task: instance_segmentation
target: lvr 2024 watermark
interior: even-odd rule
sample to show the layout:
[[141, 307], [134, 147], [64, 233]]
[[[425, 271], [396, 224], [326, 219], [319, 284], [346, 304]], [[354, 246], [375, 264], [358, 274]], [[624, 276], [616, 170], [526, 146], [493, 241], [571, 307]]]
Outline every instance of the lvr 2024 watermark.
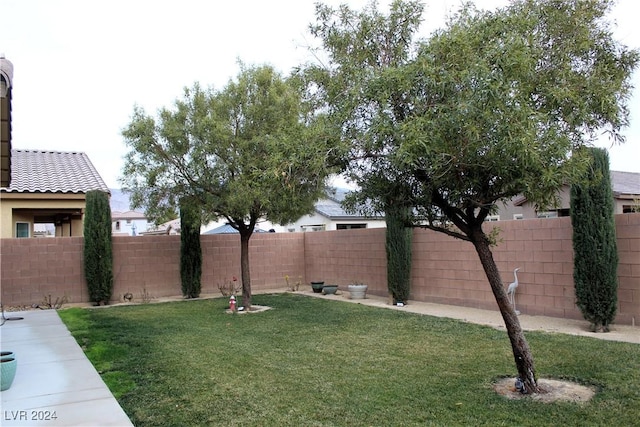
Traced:
[[56, 411], [40, 410], [21, 410], [11, 411], [13, 410], [6, 411], [6, 409], [3, 413], [3, 420], [8, 421], [47, 421], [56, 420], [58, 417]]

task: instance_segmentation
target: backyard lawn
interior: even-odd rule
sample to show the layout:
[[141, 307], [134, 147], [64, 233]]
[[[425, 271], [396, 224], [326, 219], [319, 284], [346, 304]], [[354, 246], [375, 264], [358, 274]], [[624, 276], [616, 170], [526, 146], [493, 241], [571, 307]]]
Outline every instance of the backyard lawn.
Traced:
[[255, 295], [252, 303], [273, 308], [261, 313], [226, 315], [227, 299], [215, 299], [93, 309], [70, 308], [58, 312], [136, 426], [193, 426], [216, 425], [277, 426], [357, 426], [478, 425], [497, 426], [562, 425], [567, 426], [640, 425], [640, 345], [549, 333], [527, 332], [539, 377], [570, 380], [598, 388], [595, 396], [589, 403], [550, 403], [506, 399], [491, 389], [494, 381], [517, 374], [506, 332], [453, 320], [293, 294]]

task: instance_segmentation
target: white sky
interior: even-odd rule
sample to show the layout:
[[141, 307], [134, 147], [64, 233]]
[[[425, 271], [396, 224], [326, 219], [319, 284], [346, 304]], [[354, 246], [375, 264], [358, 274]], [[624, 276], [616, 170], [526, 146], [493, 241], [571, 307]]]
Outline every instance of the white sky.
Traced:
[[[106, 2], [79, 0], [0, 0], [0, 49], [14, 65], [12, 134], [14, 148], [86, 152], [109, 188], [117, 188], [126, 150], [120, 131], [129, 123], [135, 103], [154, 115], [160, 107], [170, 107], [175, 99], [181, 97], [183, 88], [194, 83], [221, 88], [238, 73], [237, 59], [252, 65], [268, 63], [285, 74], [293, 67], [310, 58], [305, 46], [312, 41], [307, 29], [309, 23], [314, 22], [314, 0], [234, 0], [229, 2], [200, 0], [113, 0]], [[611, 147], [607, 140], [601, 144], [610, 149], [611, 170], [640, 172], [640, 72], [634, 74], [634, 95], [631, 101], [631, 126], [625, 130], [627, 144]], [[616, 37], [629, 47], [640, 48], [640, 33], [634, 20], [640, 7], [636, 0], [620, 0], [611, 17], [617, 24]], [[421, 34], [425, 35], [433, 29], [442, 26], [446, 12], [456, 9], [461, 2], [453, 0], [425, 0], [426, 8]], [[324, 0], [326, 4], [337, 5], [345, 2], [360, 9], [368, 0]], [[507, 0], [476, 0], [477, 7], [488, 8], [506, 4]], [[380, 0], [380, 10], [386, 10], [390, 0]]]

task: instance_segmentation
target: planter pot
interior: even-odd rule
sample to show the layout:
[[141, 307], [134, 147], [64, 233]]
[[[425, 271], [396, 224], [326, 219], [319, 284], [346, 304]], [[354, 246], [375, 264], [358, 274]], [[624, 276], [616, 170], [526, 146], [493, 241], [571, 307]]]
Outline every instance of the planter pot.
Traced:
[[314, 293], [321, 293], [323, 289], [324, 285], [324, 281], [312, 281], [311, 284], [312, 289]]
[[0, 391], [4, 391], [10, 388], [15, 377], [17, 366], [17, 361], [15, 357], [11, 357], [7, 356], [6, 359], [4, 356], [0, 361]]
[[326, 295], [333, 294], [335, 294], [338, 288], [338, 285], [324, 285], [324, 287], [322, 289], [322, 293]]
[[348, 287], [351, 299], [362, 299], [366, 298], [366, 292], [368, 288], [368, 285], [360, 284], [349, 284]]

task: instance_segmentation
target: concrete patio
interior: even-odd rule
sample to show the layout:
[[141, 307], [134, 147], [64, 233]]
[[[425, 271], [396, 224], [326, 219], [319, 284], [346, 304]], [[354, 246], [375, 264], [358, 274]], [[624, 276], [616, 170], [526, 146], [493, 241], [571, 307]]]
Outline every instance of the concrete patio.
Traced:
[[133, 425], [59, 317], [55, 310], [4, 313], [7, 318], [23, 316], [23, 320], [8, 320], [0, 329], [0, 343], [2, 351], [13, 351], [18, 362], [16, 376], [10, 389], [1, 392], [2, 408], [0, 415], [0, 426], [129, 426]]

